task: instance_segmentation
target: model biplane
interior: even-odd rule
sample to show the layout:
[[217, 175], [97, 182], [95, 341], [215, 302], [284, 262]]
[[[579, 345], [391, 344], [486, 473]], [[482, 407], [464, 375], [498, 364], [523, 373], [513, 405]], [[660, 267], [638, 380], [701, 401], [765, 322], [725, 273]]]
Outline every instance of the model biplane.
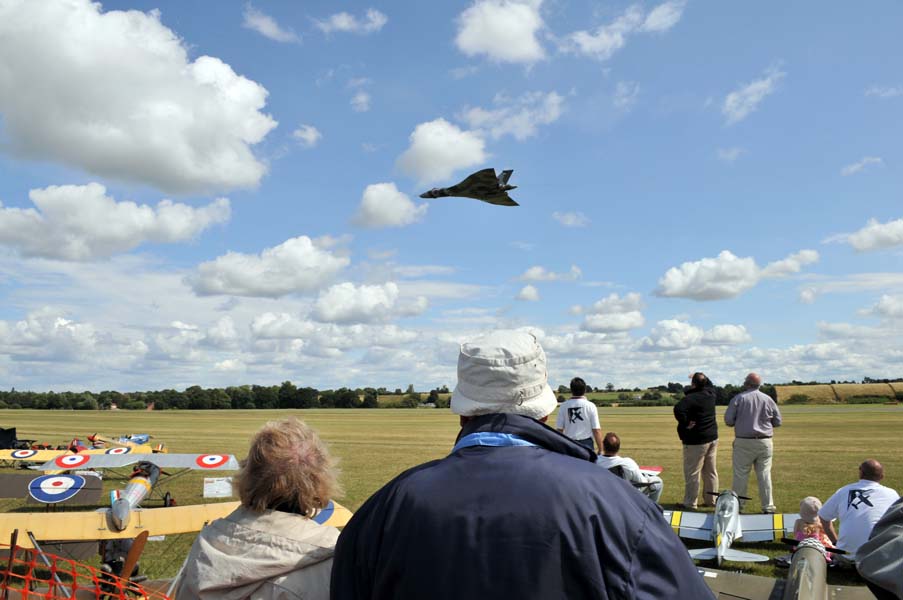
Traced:
[[678, 511], [664, 511], [664, 517], [680, 537], [713, 542], [714, 546], [710, 548], [688, 550], [691, 556], [695, 560], [716, 560], [719, 566], [723, 560], [742, 562], [762, 562], [770, 560], [768, 556], [732, 549], [731, 545], [736, 541], [741, 539], [746, 542], [780, 541], [792, 533], [793, 525], [799, 514], [780, 514], [740, 515], [739, 499], [744, 499], [732, 491], [728, 490], [718, 494], [714, 513], [702, 513]]
[[37, 503], [53, 506], [58, 504], [77, 505], [96, 505], [101, 495], [103, 485], [102, 480], [97, 473], [73, 474], [57, 474], [37, 476], [33, 474], [5, 474], [0, 474], [0, 498], [9, 499], [25, 499], [30, 503]]

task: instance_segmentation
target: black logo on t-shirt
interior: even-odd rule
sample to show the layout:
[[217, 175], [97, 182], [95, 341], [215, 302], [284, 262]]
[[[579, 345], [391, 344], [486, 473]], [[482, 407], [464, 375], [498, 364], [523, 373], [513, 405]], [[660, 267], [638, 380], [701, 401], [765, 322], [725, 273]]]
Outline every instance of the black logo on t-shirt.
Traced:
[[848, 508], [852, 508], [858, 510], [859, 506], [863, 504], [867, 505], [869, 507], [875, 507], [869, 500], [872, 490], [866, 489], [862, 490], [858, 489], [853, 489], [848, 492]]
[[582, 411], [582, 407], [573, 407], [568, 409], [568, 418], [570, 423], [572, 424], [579, 420], [579, 421], [583, 421]]

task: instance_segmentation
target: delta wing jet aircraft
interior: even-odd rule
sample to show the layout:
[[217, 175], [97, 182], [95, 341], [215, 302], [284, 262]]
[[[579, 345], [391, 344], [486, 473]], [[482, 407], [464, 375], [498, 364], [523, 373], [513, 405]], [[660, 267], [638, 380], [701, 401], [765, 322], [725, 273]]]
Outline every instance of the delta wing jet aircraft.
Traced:
[[508, 185], [508, 181], [514, 170], [504, 170], [500, 175], [496, 175], [495, 169], [487, 168], [472, 174], [459, 183], [447, 188], [434, 188], [419, 195], [423, 198], [458, 197], [472, 198], [492, 204], [504, 206], [519, 206], [519, 204], [509, 197], [507, 192], [518, 186]]

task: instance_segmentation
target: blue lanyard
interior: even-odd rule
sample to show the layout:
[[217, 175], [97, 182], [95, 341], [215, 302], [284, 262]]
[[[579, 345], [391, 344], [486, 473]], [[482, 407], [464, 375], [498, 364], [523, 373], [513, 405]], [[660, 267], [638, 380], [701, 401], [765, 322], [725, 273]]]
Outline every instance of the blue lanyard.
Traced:
[[452, 451], [453, 453], [463, 448], [474, 446], [500, 447], [523, 446], [528, 446], [537, 447], [537, 444], [532, 443], [512, 434], [492, 432], [476, 432], [462, 437], [455, 445]]

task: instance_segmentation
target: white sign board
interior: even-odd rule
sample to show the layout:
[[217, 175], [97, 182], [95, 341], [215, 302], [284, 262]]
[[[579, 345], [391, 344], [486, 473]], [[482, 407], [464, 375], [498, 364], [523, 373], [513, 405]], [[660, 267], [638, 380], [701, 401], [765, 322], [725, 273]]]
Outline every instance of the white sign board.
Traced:
[[221, 477], [217, 478], [204, 478], [203, 493], [203, 498], [229, 498], [233, 496], [232, 481], [232, 477]]

